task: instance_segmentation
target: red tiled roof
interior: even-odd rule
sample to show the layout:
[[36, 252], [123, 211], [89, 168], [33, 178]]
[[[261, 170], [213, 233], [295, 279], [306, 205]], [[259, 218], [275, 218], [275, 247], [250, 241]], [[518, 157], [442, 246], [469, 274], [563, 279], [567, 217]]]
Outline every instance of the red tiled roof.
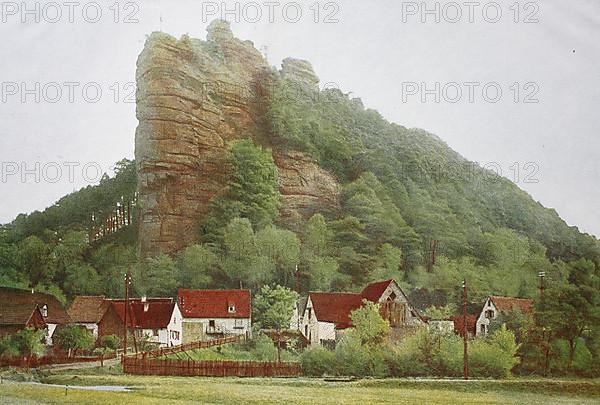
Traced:
[[31, 312], [36, 304], [40, 309], [46, 304], [48, 308], [48, 316], [44, 319], [46, 323], [59, 324], [69, 323], [69, 317], [63, 305], [52, 295], [44, 293], [21, 289], [6, 287], [0, 287], [0, 308], [22, 306], [31, 314]]
[[[129, 327], [145, 329], [157, 329], [166, 328], [170, 321], [174, 308], [176, 304], [167, 300], [156, 300], [144, 302], [140, 300], [134, 300], [129, 303], [129, 310], [127, 316], [127, 323]], [[114, 301], [109, 301], [122, 321], [124, 320], [124, 312], [125, 304], [124, 300], [116, 300]]]
[[508, 312], [512, 311], [516, 308], [523, 313], [531, 313], [533, 309], [533, 300], [529, 299], [495, 296], [490, 296], [491, 300], [500, 312]]
[[312, 303], [314, 312], [317, 319], [322, 322], [330, 322], [339, 324], [340, 328], [347, 327], [351, 324], [350, 315], [352, 311], [361, 307], [363, 298], [361, 294], [353, 293], [338, 293], [316, 292], [309, 292], [310, 298]]
[[108, 301], [106, 301], [104, 296], [76, 296], [67, 311], [73, 323], [98, 323], [104, 314], [108, 305]]
[[[249, 290], [213, 290], [191, 289], [178, 289], [178, 303], [184, 318], [250, 318], [251, 314], [251, 295]], [[229, 306], [234, 306], [235, 312], [229, 312]]]
[[362, 297], [367, 299], [373, 302], [377, 302], [382, 295], [390, 284], [394, 282], [394, 280], [390, 279], [384, 281], [372, 283], [366, 286], [361, 293]]
[[349, 315], [352, 311], [361, 307], [364, 298], [372, 302], [377, 302], [391, 283], [396, 283], [393, 279], [368, 284], [361, 293], [336, 293], [314, 292], [309, 292], [317, 320], [324, 322], [331, 322], [335, 323], [337, 329], [344, 329], [353, 326]]
[[[456, 315], [449, 318], [450, 320], [454, 322], [454, 329], [455, 333], [461, 336], [464, 336], [464, 320], [462, 315]], [[475, 337], [476, 331], [476, 325], [477, 317], [474, 315], [466, 315], [466, 321], [467, 331]]]

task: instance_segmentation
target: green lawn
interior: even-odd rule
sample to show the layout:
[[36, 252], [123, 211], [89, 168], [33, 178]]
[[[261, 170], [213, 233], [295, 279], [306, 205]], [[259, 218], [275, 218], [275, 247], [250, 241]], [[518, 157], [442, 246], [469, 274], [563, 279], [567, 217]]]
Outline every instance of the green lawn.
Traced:
[[87, 391], [70, 388], [65, 396], [65, 388], [23, 384], [5, 381], [0, 386], [0, 404], [69, 403], [102, 405], [139, 403], [147, 404], [194, 403], [229, 404], [266, 404], [270, 403], [327, 404], [386, 404], [545, 404], [600, 404], [600, 380], [534, 380], [520, 379], [497, 381], [492, 380], [474, 381], [389, 380], [366, 380], [351, 382], [325, 382], [320, 379], [295, 378], [291, 379], [150, 377], [139, 376], [76, 374], [67, 372], [43, 377], [43, 382], [73, 385], [124, 385], [137, 388], [134, 392], [122, 393]]

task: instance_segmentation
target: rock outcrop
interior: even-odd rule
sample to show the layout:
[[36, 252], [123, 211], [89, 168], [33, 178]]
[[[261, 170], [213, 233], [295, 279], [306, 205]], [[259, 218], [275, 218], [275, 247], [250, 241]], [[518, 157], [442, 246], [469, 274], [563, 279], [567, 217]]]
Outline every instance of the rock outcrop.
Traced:
[[[227, 22], [215, 21], [209, 26], [206, 42], [185, 36], [178, 40], [164, 33], [152, 33], [138, 59], [137, 70], [137, 116], [139, 123], [136, 133], [136, 160], [138, 167], [139, 255], [145, 257], [163, 253], [174, 253], [198, 241], [198, 224], [209, 211], [209, 201], [223, 188], [228, 176], [225, 160], [228, 143], [237, 139], [249, 137], [269, 147], [268, 125], [264, 115], [269, 101], [269, 89], [283, 76], [316, 88], [318, 80], [308, 62], [286, 59], [280, 72], [275, 71], [249, 41], [242, 41], [234, 37]], [[280, 150], [273, 148], [274, 159], [278, 167], [282, 205], [280, 222], [290, 225], [320, 210], [336, 209], [338, 202], [339, 187], [334, 177], [301, 153]]]

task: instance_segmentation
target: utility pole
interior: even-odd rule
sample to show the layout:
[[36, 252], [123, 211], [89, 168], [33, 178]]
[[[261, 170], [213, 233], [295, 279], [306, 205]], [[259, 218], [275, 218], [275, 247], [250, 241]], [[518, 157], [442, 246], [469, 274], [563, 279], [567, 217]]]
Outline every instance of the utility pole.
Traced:
[[546, 275], [544, 271], [540, 271], [538, 274], [538, 275], [540, 278], [540, 287], [539, 285], [540, 293], [540, 297], [541, 309], [544, 310], [544, 298], [545, 282], [544, 284], [545, 279], [545, 275]]
[[467, 283], [465, 278], [462, 285], [463, 289], [463, 351], [463, 377], [466, 381], [469, 375], [468, 364], [468, 342], [467, 319]]
[[[542, 323], [542, 339], [544, 346], [544, 356], [543, 375], [547, 377], [549, 365], [549, 358], [550, 346], [549, 337], [546, 336], [546, 331], [544, 315], [541, 320], [539, 316], [537, 321]], [[540, 279], [540, 287], [539, 285], [540, 293], [540, 309], [542, 313], [545, 309], [545, 298], [544, 294], [545, 286], [545, 271], [539, 271], [538, 275]]]
[[124, 281], [125, 283], [125, 291], [124, 298], [125, 296], [124, 309], [124, 326], [123, 324], [124, 332], [123, 346], [124, 350], [123, 353], [123, 357], [124, 359], [126, 353], [127, 347], [127, 315], [128, 311], [129, 291], [129, 286], [131, 282], [131, 278], [128, 272], [127, 274], [126, 272]]

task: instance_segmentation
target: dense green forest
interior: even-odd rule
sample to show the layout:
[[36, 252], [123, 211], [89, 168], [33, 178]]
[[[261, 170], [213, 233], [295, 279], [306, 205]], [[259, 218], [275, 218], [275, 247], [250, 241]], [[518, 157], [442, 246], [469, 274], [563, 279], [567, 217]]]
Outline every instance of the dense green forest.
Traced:
[[[464, 159], [433, 134], [387, 122], [374, 110], [365, 109], [360, 99], [351, 99], [338, 90], [315, 91], [295, 82], [280, 81], [269, 98], [268, 129], [260, 141], [248, 139], [228, 145], [233, 173], [225, 190], [211, 201], [212, 215], [198, 220], [199, 244], [191, 246], [173, 257], [163, 255], [138, 262], [136, 256], [136, 226], [124, 226], [98, 238], [95, 229], [118, 207], [135, 200], [136, 180], [135, 162], [124, 160], [117, 163], [114, 177], [105, 176], [99, 184], [68, 195], [44, 211], [20, 216], [0, 229], [0, 284], [46, 289], [67, 299], [77, 294], [121, 295], [122, 274], [128, 269], [134, 274], [134, 286], [140, 294], [173, 294], [177, 286], [194, 287], [222, 287], [243, 285], [255, 289], [265, 284], [277, 283], [301, 290], [359, 290], [369, 281], [392, 277], [427, 305], [443, 306], [455, 302], [463, 277], [471, 285], [471, 299], [478, 303], [488, 294], [535, 297], [539, 271], [546, 271], [548, 284], [567, 279], [575, 263], [583, 263], [596, 275], [600, 267], [600, 245], [597, 239], [566, 225], [554, 210], [546, 209], [511, 182]], [[301, 150], [315, 159], [321, 166], [333, 172], [342, 185], [341, 211], [317, 214], [303, 223], [301, 229], [289, 227], [277, 217], [280, 204], [276, 169], [271, 152], [272, 148]], [[289, 97], [289, 86], [296, 86], [300, 91]]]
[[[227, 144], [231, 172], [225, 189], [211, 200], [211, 214], [198, 220], [198, 243], [172, 256], [163, 255], [137, 260], [136, 198], [137, 176], [135, 161], [118, 161], [114, 175], [63, 198], [44, 211], [20, 216], [0, 228], [0, 284], [49, 291], [65, 302], [77, 294], [104, 294], [111, 297], [122, 296], [124, 272], [132, 273], [134, 294], [173, 295], [178, 287], [205, 288], [247, 287], [255, 291], [266, 285], [280, 284], [302, 292], [311, 290], [358, 291], [369, 281], [395, 278], [422, 311], [436, 319], [452, 315], [458, 306], [463, 278], [469, 283], [470, 312], [475, 313], [489, 294], [535, 298], [537, 311], [535, 319], [519, 316], [503, 320], [516, 335], [522, 373], [574, 372], [596, 373], [588, 365], [600, 363], [600, 245], [597, 239], [565, 224], [554, 210], [545, 208], [511, 182], [464, 159], [433, 134], [387, 122], [379, 114], [337, 90], [316, 91], [279, 78], [277, 85], [268, 96], [267, 127], [259, 139], [247, 139]], [[299, 224], [288, 224], [278, 215], [281, 202], [273, 150], [301, 150], [336, 176], [341, 186], [340, 210], [317, 213]], [[540, 301], [538, 272], [546, 273], [546, 301]], [[290, 98], [289, 86], [298, 87]]]

